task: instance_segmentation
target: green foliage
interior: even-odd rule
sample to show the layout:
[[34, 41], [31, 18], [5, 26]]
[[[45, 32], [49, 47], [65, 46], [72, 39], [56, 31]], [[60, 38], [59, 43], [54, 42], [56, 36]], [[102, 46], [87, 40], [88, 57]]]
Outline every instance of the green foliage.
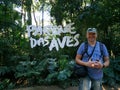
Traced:
[[21, 60], [20, 65], [19, 63], [16, 67], [15, 77], [17, 78], [22, 77], [31, 77], [35, 75], [39, 75], [40, 73], [34, 70], [34, 68], [32, 68], [36, 63], [36, 61], [31, 61], [33, 62], [28, 61], [24, 61], [22, 62]]
[[[119, 33], [120, 33], [119, 27], [120, 13], [119, 15], [120, 10], [119, 6], [120, 2], [120, 0], [112, 0], [110, 3], [109, 0], [104, 0], [106, 1], [101, 0], [93, 1], [87, 0], [83, 1], [75, 0], [76, 1], [70, 0], [63, 1], [59, 0], [54, 1], [56, 2], [52, 2], [52, 5], [51, 14], [54, 18], [55, 16], [56, 24], [62, 24], [66, 22], [66, 23], [70, 23], [70, 22], [74, 23], [75, 30], [81, 35], [80, 38], [81, 39], [80, 42], [85, 40], [85, 33], [87, 28], [89, 27], [93, 27], [97, 28], [98, 32], [98, 39], [103, 42], [105, 43], [108, 48], [109, 52], [110, 51], [112, 50], [116, 56], [119, 56], [119, 51], [117, 51], [120, 46], [120, 42], [118, 42], [119, 37], [120, 37]], [[116, 50], [114, 46], [114, 44], [117, 48]], [[117, 33], [117, 34], [114, 33], [118, 32]], [[111, 41], [112, 38], [112, 43]], [[59, 9], [59, 13], [58, 11]]]
[[[49, 73], [45, 80], [50, 84], [55, 84], [53, 83], [58, 82], [60, 86], [65, 87], [65, 84], [68, 84], [66, 83], [71, 84], [69, 83], [68, 82], [68, 81], [70, 78], [73, 72], [73, 69], [74, 61], [69, 59], [68, 56], [64, 55], [63, 55], [57, 60], [53, 59], [49, 59], [51, 60], [47, 63], [49, 63], [48, 67], [50, 67], [48, 69]], [[62, 84], [64, 81], [64, 85]]]
[[[18, 65], [16, 67], [15, 73], [15, 77], [16, 79], [25, 78], [28, 80], [28, 84], [31, 84], [30, 80], [31, 81], [33, 82], [35, 81], [36, 83], [37, 84], [55, 84], [55, 82], [61, 83], [60, 82], [64, 82], [69, 83], [65, 81], [70, 79], [68, 78], [72, 77], [71, 76], [73, 72], [73, 69], [74, 61], [67, 58], [65, 57], [67, 56], [61, 56], [59, 61], [59, 59], [48, 58], [41, 61], [20, 61]], [[35, 83], [31, 83], [33, 84], [31, 85], [35, 84]], [[59, 84], [61, 85], [63, 84]]]
[[[77, 49], [77, 47], [75, 48], [71, 48], [65, 47], [64, 49], [60, 49], [59, 52], [58, 52], [54, 50], [52, 52], [47, 49], [49, 48], [43, 47], [38, 47], [38, 46], [32, 49], [30, 47], [28, 39], [25, 37], [26, 33], [26, 26], [27, 24], [31, 24], [32, 19], [31, 14], [32, 10], [30, 9], [35, 7], [37, 10], [41, 5], [47, 7], [47, 5], [51, 5], [51, 10], [50, 12], [52, 17], [54, 17], [55, 21], [55, 23], [53, 19], [53, 24], [62, 25], [64, 26], [64, 23], [74, 23], [75, 31], [80, 34], [80, 43], [85, 40], [85, 33], [87, 28], [90, 27], [96, 27], [98, 30], [98, 39], [104, 43], [105, 43], [108, 49], [111, 56], [115, 56], [117, 58], [112, 58], [111, 61], [110, 67], [104, 69], [105, 76], [104, 78], [104, 82], [109, 84], [113, 86], [117, 83], [120, 83], [120, 69], [119, 71], [120, 65], [120, 24], [119, 19], [120, 21], [120, 7], [119, 9], [120, 0], [110, 0], [112, 1], [106, 0], [53, 0], [49, 2], [45, 0], [38, 0], [37, 7], [32, 1], [34, 0], [22, 0], [26, 2], [21, 2], [21, 0], [1, 0], [0, 3], [0, 78], [0, 90], [11, 89], [15, 87], [13, 86], [38, 85], [48, 85], [55, 84], [59, 85], [63, 87], [78, 85], [78, 81], [77, 80], [72, 74], [73, 74], [73, 70], [74, 60]], [[19, 7], [22, 6], [22, 10], [26, 13], [27, 13], [28, 19], [25, 18], [24, 13], [21, 13], [15, 10], [15, 7]], [[11, 73], [13, 78], [9, 77], [9, 72], [10, 73]], [[25, 25], [22, 24], [22, 19], [24, 19], [24, 21]]]
[[0, 90], [7, 90], [5, 89], [9, 90], [7, 89], [13, 89], [15, 86], [16, 85], [11, 82], [10, 81], [9, 79], [6, 79], [1, 82], [0, 80]]
[[4, 76], [5, 74], [10, 72], [10, 69], [6, 66], [1, 66], [0, 69], [0, 76]]
[[115, 57], [117, 58], [112, 58], [110, 61], [110, 66], [109, 67], [104, 69], [105, 76], [104, 77], [104, 83], [107, 83], [112, 86], [116, 86], [115, 85], [120, 83], [120, 68], [119, 70], [120, 66], [120, 57]]

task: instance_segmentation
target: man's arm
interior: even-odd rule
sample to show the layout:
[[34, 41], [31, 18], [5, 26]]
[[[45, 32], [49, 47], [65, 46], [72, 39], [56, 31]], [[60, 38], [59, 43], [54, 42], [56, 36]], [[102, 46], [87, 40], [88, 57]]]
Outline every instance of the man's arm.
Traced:
[[107, 56], [102, 59], [104, 59], [104, 63], [102, 64], [101, 62], [97, 62], [93, 63], [95, 64], [95, 67], [93, 68], [97, 68], [100, 69], [106, 67], [108, 67], [110, 62], [109, 61], [109, 57]]
[[89, 67], [92, 67], [93, 62], [89, 61], [88, 62], [84, 62], [81, 60], [82, 56], [82, 55], [77, 54], [75, 60], [77, 64]]
[[110, 62], [109, 59], [109, 57], [104, 57], [104, 60], [103, 67], [108, 67]]

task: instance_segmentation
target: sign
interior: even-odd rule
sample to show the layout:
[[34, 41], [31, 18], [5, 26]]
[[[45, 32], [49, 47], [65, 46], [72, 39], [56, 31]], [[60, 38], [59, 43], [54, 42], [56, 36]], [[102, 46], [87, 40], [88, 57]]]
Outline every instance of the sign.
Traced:
[[62, 25], [57, 26], [55, 25], [56, 26], [51, 25], [43, 27], [43, 28], [40, 26], [35, 26], [33, 25], [27, 26], [27, 32], [29, 39], [30, 37], [30, 42], [31, 48], [33, 48], [38, 45], [39, 46], [44, 46], [42, 47], [48, 46], [50, 51], [54, 49], [55, 48], [58, 52], [59, 48], [64, 48], [65, 46], [70, 47], [74, 47], [78, 45], [79, 45], [79, 40], [78, 42], [79, 34], [76, 34], [76, 31], [74, 31], [74, 27], [72, 27], [73, 23], [69, 23], [71, 24], [68, 24], [64, 27], [60, 26]]

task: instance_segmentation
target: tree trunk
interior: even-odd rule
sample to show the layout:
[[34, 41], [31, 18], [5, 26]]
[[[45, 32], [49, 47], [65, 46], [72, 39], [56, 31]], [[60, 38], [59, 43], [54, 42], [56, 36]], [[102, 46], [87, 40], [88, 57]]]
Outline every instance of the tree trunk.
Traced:
[[44, 4], [43, 2], [42, 9], [42, 29], [44, 26]]
[[29, 25], [33, 24], [32, 23], [32, 22], [31, 9], [32, 4], [32, 0], [26, 0], [25, 4], [26, 4], [27, 18], [28, 16], [27, 23]]
[[33, 6], [33, 14], [36, 25], [37, 27], [38, 25], [38, 23], [35, 16], [35, 10]]

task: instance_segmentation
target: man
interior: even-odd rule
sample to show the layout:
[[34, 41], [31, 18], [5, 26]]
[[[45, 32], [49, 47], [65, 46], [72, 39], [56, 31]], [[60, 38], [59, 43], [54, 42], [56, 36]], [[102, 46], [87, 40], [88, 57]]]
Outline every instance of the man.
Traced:
[[[80, 81], [79, 90], [91, 90], [92, 87], [92, 90], [102, 90], [102, 84], [103, 72], [102, 68], [110, 66], [109, 65], [109, 55], [106, 47], [103, 43], [102, 45], [103, 53], [101, 53], [100, 46], [100, 42], [96, 41], [97, 37], [97, 32], [95, 28], [88, 28], [86, 35], [88, 42], [88, 43], [87, 53], [85, 53], [83, 56], [82, 54], [84, 51], [85, 43], [82, 43], [79, 48], [77, 52], [76, 59], [76, 63], [80, 65], [82, 65], [86, 67], [87, 67], [87, 69], [88, 75], [85, 77], [80, 78]], [[89, 60], [87, 59], [90, 57], [86, 54], [88, 53], [90, 55], [92, 53], [93, 51], [93, 53]], [[94, 48], [94, 52], [93, 50]]]

